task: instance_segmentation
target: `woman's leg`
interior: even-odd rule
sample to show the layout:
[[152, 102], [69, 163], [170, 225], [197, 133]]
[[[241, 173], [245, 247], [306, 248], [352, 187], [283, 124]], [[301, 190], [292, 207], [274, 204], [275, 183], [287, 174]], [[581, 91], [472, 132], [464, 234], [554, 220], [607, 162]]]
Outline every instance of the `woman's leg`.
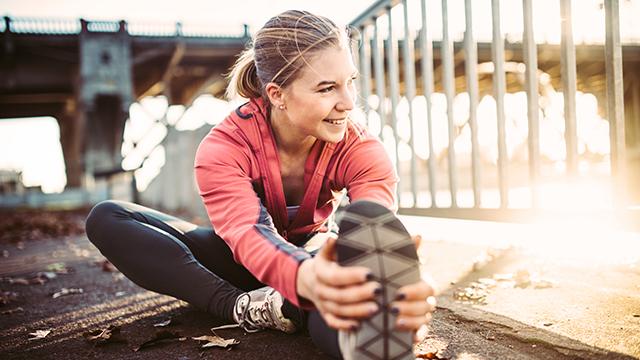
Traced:
[[236, 263], [226, 243], [209, 228], [203, 228], [157, 211], [135, 204], [118, 201], [104, 201], [95, 206], [90, 213], [86, 222], [86, 232], [90, 240], [124, 275], [143, 288], [181, 299], [217, 317], [234, 322], [233, 310], [236, 299], [244, 292], [264, 286], [242, 266]]
[[318, 311], [312, 311], [308, 313], [307, 324], [307, 328], [313, 342], [322, 352], [334, 358], [342, 358], [340, 351], [338, 340], [338, 331], [328, 326]]

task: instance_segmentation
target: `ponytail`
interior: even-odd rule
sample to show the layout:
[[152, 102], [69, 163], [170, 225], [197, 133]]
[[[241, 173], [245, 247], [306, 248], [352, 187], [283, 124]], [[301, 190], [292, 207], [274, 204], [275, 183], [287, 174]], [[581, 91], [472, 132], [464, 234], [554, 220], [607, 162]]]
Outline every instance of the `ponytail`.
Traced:
[[229, 84], [226, 91], [226, 95], [227, 99], [232, 99], [238, 96], [249, 99], [262, 97], [262, 91], [260, 82], [258, 78], [253, 47], [252, 47], [243, 51], [243, 52], [235, 63], [228, 77], [229, 79]]

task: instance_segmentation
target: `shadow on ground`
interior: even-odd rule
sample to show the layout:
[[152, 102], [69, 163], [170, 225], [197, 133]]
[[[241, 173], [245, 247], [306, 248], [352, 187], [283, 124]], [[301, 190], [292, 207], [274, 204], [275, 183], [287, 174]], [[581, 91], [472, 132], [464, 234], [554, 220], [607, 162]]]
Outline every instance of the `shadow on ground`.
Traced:
[[[192, 337], [211, 335], [210, 328], [221, 325], [221, 321], [179, 300], [147, 291], [135, 285], [116, 270], [105, 265], [104, 259], [82, 234], [47, 239], [1, 242], [0, 247], [3, 256], [0, 262], [0, 287], [3, 297], [0, 307], [0, 357], [4, 359], [65, 359], [69, 358], [132, 359], [302, 359], [327, 359], [315, 347], [309, 337], [303, 334], [287, 335], [272, 331], [248, 334], [236, 328], [215, 331], [220, 337], [237, 339], [240, 343], [229, 349], [216, 348], [204, 349]], [[451, 292], [446, 292], [438, 299], [441, 305], [435, 314], [428, 337], [417, 349], [423, 358], [438, 359], [573, 359], [588, 358], [633, 359], [632, 357], [590, 346], [564, 336], [471, 306], [452, 301]], [[105, 329], [111, 325], [120, 327], [120, 336], [124, 341], [96, 347], [85, 338], [87, 332]], [[155, 336], [158, 330], [173, 333], [175, 338], [136, 352], [134, 348]], [[73, 293], [55, 298], [51, 295], [63, 289], [82, 289], [82, 293]], [[39, 330], [52, 330], [45, 338], [30, 340], [30, 334]], [[153, 326], [169, 319], [171, 323], [165, 327]], [[473, 281], [471, 275], [462, 282]]]

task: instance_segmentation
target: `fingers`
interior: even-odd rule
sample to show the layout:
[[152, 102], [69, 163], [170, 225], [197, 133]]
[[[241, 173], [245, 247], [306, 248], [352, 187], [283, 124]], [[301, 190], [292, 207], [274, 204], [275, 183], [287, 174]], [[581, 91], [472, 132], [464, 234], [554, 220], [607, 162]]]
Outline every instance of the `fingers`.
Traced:
[[343, 267], [334, 262], [327, 262], [321, 261], [317, 263], [317, 276], [319, 281], [333, 287], [347, 286], [349, 285], [360, 284], [370, 279], [370, 270], [365, 267]]
[[316, 286], [316, 293], [321, 301], [322, 300], [332, 301], [340, 303], [352, 303], [361, 302], [372, 299], [381, 293], [382, 289], [379, 283], [375, 282], [367, 282], [367, 283], [360, 285], [339, 288], [319, 283]]
[[412, 317], [405, 316], [399, 317], [396, 321], [396, 327], [398, 330], [402, 330], [406, 331], [411, 330], [416, 330], [430, 322], [432, 318], [432, 313], [428, 313], [420, 316], [410, 316]]
[[435, 311], [435, 306], [426, 301], [402, 301], [400, 302], [393, 302], [390, 308], [392, 313], [399, 315], [406, 316], [419, 316]]
[[398, 300], [391, 303], [391, 312], [397, 315], [396, 328], [400, 330], [416, 330], [427, 323], [431, 320], [432, 314], [436, 308], [436, 300], [433, 295], [434, 291], [433, 287], [424, 281], [405, 286], [399, 289], [397, 295]]
[[435, 292], [433, 286], [428, 283], [424, 281], [419, 281], [419, 282], [401, 287], [396, 294], [396, 298], [399, 300], [426, 300], [429, 296], [434, 296]]
[[368, 318], [375, 314], [379, 310], [379, 306], [374, 302], [371, 301], [367, 302], [352, 304], [343, 304], [329, 301], [325, 301], [322, 305], [323, 309], [324, 310], [331, 314], [341, 318], [355, 319], [359, 319]]
[[419, 248], [422, 242], [422, 236], [419, 234], [415, 234], [417, 235], [412, 235], [411, 238], [412, 239], [414, 243], [416, 248]]
[[335, 248], [336, 242], [336, 238], [332, 237], [329, 237], [323, 246], [321, 247], [316, 256], [316, 258], [328, 260], [326, 261], [334, 261], [336, 257]]
[[325, 321], [329, 327], [340, 330], [352, 330], [358, 327], [359, 325], [358, 321], [347, 319], [343, 319], [329, 313], [321, 313]]

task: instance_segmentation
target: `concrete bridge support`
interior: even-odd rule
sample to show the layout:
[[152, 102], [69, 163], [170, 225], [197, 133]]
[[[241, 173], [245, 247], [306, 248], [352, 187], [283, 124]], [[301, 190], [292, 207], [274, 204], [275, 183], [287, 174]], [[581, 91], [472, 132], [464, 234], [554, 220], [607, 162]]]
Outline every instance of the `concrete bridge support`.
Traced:
[[[88, 29], [88, 22], [81, 20], [81, 30], [79, 38], [80, 66], [78, 80], [76, 84], [79, 103], [75, 113], [74, 125], [76, 133], [83, 133], [81, 148], [84, 148], [84, 156], [81, 160], [81, 168], [85, 173], [84, 185], [92, 181], [91, 177], [104, 173], [112, 173], [121, 169], [121, 147], [125, 121], [128, 117], [129, 106], [134, 102], [132, 83], [130, 36], [126, 29], [126, 23], [121, 21], [117, 32], [93, 32]], [[67, 170], [76, 176], [76, 164]], [[69, 148], [76, 152], [79, 144], [71, 144]], [[91, 25], [100, 26], [99, 22]]]

